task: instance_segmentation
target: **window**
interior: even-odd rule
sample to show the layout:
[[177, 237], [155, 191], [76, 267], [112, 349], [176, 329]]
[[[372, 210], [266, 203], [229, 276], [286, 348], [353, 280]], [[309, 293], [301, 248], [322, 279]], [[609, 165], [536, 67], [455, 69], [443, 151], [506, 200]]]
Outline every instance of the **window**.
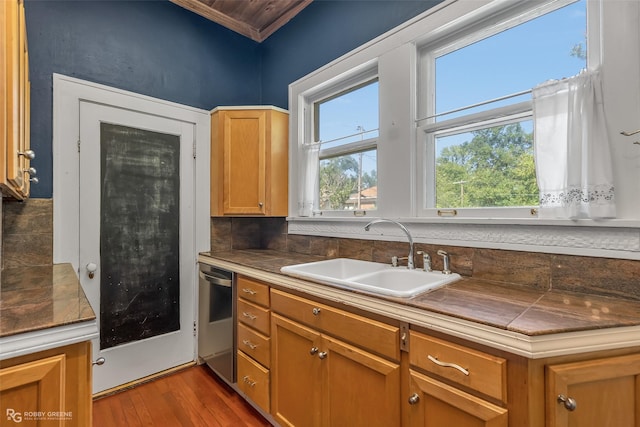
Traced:
[[[638, 194], [638, 136], [623, 136], [620, 132], [638, 129], [640, 74], [640, 1], [572, 0], [492, 0], [479, 2], [448, 0], [292, 83], [289, 90], [290, 130], [290, 204], [289, 233], [370, 239], [379, 237], [362, 229], [369, 216], [399, 219], [409, 226], [415, 241], [444, 244], [638, 259], [640, 245], [637, 232], [640, 210]], [[532, 106], [530, 90], [546, 80], [573, 76], [585, 67], [602, 70], [603, 100], [615, 177], [616, 219], [545, 219], [531, 213], [536, 207], [531, 157]], [[354, 91], [372, 81], [377, 85], [378, 130], [375, 137], [377, 208], [364, 218], [354, 218], [355, 209], [319, 210], [319, 149], [310, 157], [311, 147], [330, 149], [329, 139], [316, 124], [316, 105]], [[352, 140], [335, 142], [346, 150], [347, 145], [370, 137], [358, 135], [357, 125], [371, 131], [375, 126], [352, 123], [341, 136], [355, 135]], [[489, 155], [472, 158], [464, 152], [490, 138], [494, 143]], [[405, 240], [400, 230], [397, 235], [386, 234], [385, 240]], [[336, 156], [332, 156], [325, 150], [322, 161]], [[320, 112], [320, 125], [327, 116]], [[445, 217], [456, 210], [456, 218]]]
[[533, 133], [531, 88], [548, 80], [574, 76], [586, 67], [586, 0], [579, 0], [558, 9], [557, 2], [544, 8], [527, 11], [507, 11], [490, 22], [481, 22], [457, 35], [429, 43], [421, 49], [419, 81], [423, 89], [419, 100], [421, 117], [418, 121], [422, 136], [424, 161], [423, 166], [423, 214], [428, 215], [487, 215], [485, 208], [528, 207], [524, 209], [503, 210], [506, 216], [529, 216], [539, 200], [533, 156]]
[[360, 211], [375, 210], [377, 206], [377, 154], [378, 132], [378, 79], [373, 78], [314, 101], [310, 103], [313, 113], [313, 140], [311, 144], [319, 146], [318, 161], [319, 163], [317, 181], [318, 194], [316, 196], [315, 211], [323, 212], [328, 211], [338, 215], [340, 211]]

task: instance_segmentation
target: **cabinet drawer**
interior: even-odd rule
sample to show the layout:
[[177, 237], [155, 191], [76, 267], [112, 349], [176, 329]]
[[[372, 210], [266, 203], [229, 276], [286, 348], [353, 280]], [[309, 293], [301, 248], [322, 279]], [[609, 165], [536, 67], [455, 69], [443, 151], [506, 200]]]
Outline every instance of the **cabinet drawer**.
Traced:
[[238, 343], [238, 349], [242, 351], [264, 366], [268, 368], [270, 367], [270, 339], [239, 322], [237, 331]]
[[270, 400], [269, 396], [270, 384], [269, 371], [251, 359], [243, 353], [238, 350], [237, 359], [237, 384], [239, 389], [266, 412], [270, 412]]
[[270, 336], [270, 311], [267, 309], [245, 301], [240, 299], [237, 302], [237, 311], [238, 309], [237, 317], [240, 322], [253, 328], [267, 336]]
[[269, 307], [269, 286], [265, 284], [243, 276], [238, 276], [237, 281], [237, 291], [238, 297], [264, 307]]
[[399, 339], [399, 328], [318, 303], [280, 291], [271, 289], [271, 302], [272, 310], [292, 319], [326, 333], [382, 355], [394, 360], [399, 360], [400, 356]]
[[506, 360], [501, 358], [451, 343], [410, 330], [410, 363], [414, 366], [472, 389], [505, 402], [507, 401], [506, 390]]

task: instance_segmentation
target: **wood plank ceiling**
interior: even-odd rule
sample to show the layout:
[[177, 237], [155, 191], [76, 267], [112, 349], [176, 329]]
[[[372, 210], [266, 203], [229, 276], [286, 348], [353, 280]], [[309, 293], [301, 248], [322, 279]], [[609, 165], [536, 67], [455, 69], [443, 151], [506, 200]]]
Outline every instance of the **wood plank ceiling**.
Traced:
[[258, 42], [262, 42], [306, 7], [313, 0], [171, 0], [172, 2]]

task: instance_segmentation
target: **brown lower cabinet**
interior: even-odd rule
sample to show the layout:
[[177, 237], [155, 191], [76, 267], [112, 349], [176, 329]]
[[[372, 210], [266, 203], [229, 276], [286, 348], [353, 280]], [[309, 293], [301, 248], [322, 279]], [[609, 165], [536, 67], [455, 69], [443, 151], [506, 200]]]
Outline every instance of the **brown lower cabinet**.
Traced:
[[[446, 425], [482, 427], [506, 427], [508, 423], [508, 412], [505, 406], [507, 398], [507, 360], [473, 349], [415, 331], [410, 331], [410, 347], [409, 356], [411, 369], [409, 391], [409, 421], [411, 426], [442, 426]], [[497, 404], [491, 403], [487, 399], [497, 400]]]
[[546, 426], [551, 427], [586, 426], [603, 427], [640, 427], [640, 354], [603, 358], [570, 363], [548, 365], [546, 371], [546, 399], [547, 417]]
[[0, 411], [7, 425], [25, 425], [79, 427], [91, 426], [92, 420], [91, 369], [91, 342], [82, 342], [75, 344], [5, 360], [0, 362]]
[[508, 417], [507, 410], [463, 391], [459, 389], [417, 372], [411, 370], [410, 379], [410, 396], [408, 401], [410, 405], [409, 414], [410, 423], [411, 427], [426, 426], [433, 427], [449, 425], [453, 426], [504, 427], [508, 426]]
[[[264, 299], [257, 306], [270, 309], [270, 325], [265, 333], [255, 329], [262, 312], [245, 305], [248, 316], [239, 329], [239, 384], [250, 392], [244, 393], [282, 426], [312, 427], [317, 426], [508, 427], [640, 427], [640, 348], [627, 348], [538, 359], [530, 359], [418, 327], [382, 320], [363, 311], [321, 302], [272, 287], [266, 281], [263, 288], [245, 286], [255, 305], [258, 294]], [[270, 290], [270, 300], [266, 298], [266, 290]]]
[[265, 413], [270, 413], [270, 312], [269, 285], [260, 281], [238, 274], [237, 283], [238, 292], [237, 309], [238, 314], [237, 335], [237, 384], [241, 392]]
[[345, 425], [354, 426], [395, 426], [400, 424], [400, 364], [389, 361], [278, 315], [274, 314], [272, 318], [272, 415], [282, 426], [334, 426]]
[[[291, 295], [272, 289], [271, 364], [271, 412], [276, 421], [284, 426], [348, 426], [353, 427], [398, 426], [401, 422], [400, 388], [401, 384], [399, 353], [398, 328], [341, 310]], [[369, 350], [380, 342], [386, 344], [381, 346], [383, 353], [390, 353], [388, 358]]]

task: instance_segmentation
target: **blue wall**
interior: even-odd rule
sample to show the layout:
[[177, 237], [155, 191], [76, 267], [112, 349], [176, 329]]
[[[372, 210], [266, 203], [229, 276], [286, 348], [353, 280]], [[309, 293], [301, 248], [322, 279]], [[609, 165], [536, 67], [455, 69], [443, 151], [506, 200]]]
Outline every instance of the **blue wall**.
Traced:
[[52, 73], [58, 73], [200, 108], [210, 109], [218, 105], [260, 104], [260, 45], [165, 0], [159, 1], [76, 1], [27, 0], [25, 4], [30, 58], [30, 75], [32, 87], [31, 106], [31, 143], [37, 157], [32, 163], [37, 170], [40, 183], [32, 186], [32, 197], [48, 198], [52, 196]]
[[219, 105], [273, 104], [284, 108], [288, 107], [288, 84], [437, 4], [440, 0], [419, 1], [399, 0], [316, 0], [288, 23], [261, 44], [256, 43], [165, 0], [85, 0], [81, 1], [43, 0], [26, 0], [26, 12], [32, 89], [31, 106], [31, 144], [37, 155], [32, 164], [38, 169], [39, 184], [32, 186], [32, 198], [52, 197], [52, 73], [58, 73], [208, 110]]
[[288, 109], [288, 85], [298, 79], [436, 5], [443, 0], [424, 0], [420, 1], [400, 0], [316, 0], [284, 26], [262, 43], [262, 102]]

